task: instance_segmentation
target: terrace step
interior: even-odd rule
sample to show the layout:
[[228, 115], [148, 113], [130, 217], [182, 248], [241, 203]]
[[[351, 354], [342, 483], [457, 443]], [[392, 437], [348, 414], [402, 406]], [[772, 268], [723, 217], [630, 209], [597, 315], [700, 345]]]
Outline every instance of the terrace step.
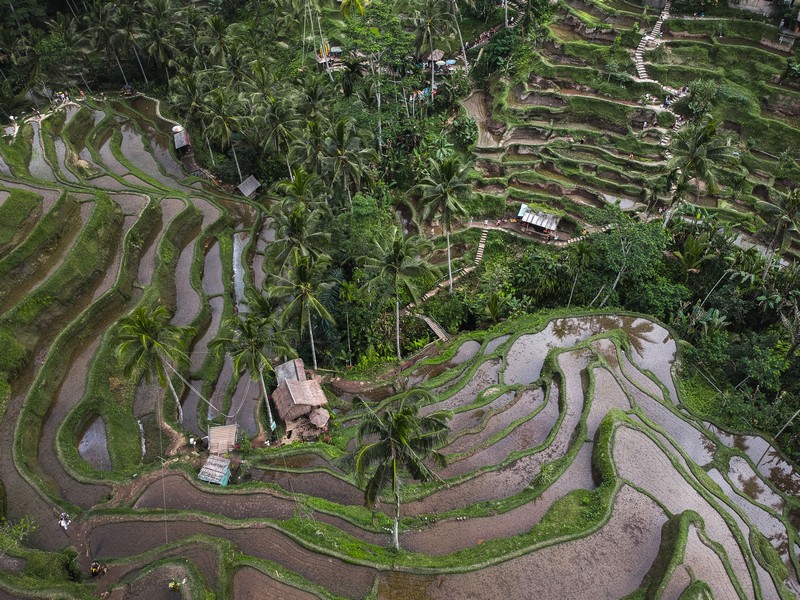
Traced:
[[479, 243], [478, 248], [475, 259], [475, 266], [479, 265], [482, 260], [483, 255], [486, 241], [488, 236], [488, 229], [484, 227]]
[[416, 315], [425, 322], [437, 337], [440, 341], [446, 341], [450, 339], [449, 335], [448, 335], [438, 323], [430, 317], [426, 315]]

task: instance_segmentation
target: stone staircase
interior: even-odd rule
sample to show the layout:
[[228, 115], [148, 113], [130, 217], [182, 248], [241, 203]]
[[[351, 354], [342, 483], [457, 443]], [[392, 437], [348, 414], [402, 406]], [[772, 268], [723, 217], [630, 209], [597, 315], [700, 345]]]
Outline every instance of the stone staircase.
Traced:
[[[683, 123], [679, 116], [675, 121], [670, 131], [665, 132], [660, 141], [660, 147], [668, 148], [672, 140], [674, 134], [680, 129]], [[664, 154], [665, 158], [669, 161], [672, 157], [672, 153], [666, 150]]]
[[665, 5], [663, 10], [650, 33], [643, 36], [634, 54], [635, 62], [638, 78], [643, 81], [650, 82], [656, 82], [647, 73], [644, 63], [643, 56], [644, 51], [648, 48], [656, 46], [661, 35], [661, 28], [663, 23], [669, 16], [669, 12], [672, 0], [668, 0]]
[[440, 341], [446, 341], [450, 339], [450, 337], [444, 330], [435, 320], [430, 317], [426, 315], [418, 314], [420, 315], [416, 315], [425, 322], [431, 330], [437, 337]]
[[488, 235], [488, 228], [484, 227], [482, 233], [479, 243], [475, 259], [475, 266], [479, 265], [482, 260], [485, 246]]

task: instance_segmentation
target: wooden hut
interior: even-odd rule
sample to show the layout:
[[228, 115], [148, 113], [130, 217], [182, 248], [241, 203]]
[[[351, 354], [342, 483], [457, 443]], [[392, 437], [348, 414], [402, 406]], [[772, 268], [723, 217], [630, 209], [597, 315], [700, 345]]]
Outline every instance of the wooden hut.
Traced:
[[308, 380], [298, 381], [285, 379], [278, 386], [273, 393], [272, 397], [280, 419], [287, 423], [287, 430], [291, 428], [289, 423], [309, 414], [316, 408], [327, 405], [327, 399], [319, 383], [314, 380]]
[[238, 433], [238, 424], [209, 427], [209, 452], [212, 454], [223, 454], [231, 451], [236, 445]]

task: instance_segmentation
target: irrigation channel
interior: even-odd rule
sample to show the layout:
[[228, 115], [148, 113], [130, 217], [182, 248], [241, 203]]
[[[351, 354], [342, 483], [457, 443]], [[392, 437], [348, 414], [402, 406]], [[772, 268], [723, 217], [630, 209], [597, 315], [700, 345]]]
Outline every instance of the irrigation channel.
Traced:
[[[39, 201], [14, 248], [0, 258], [0, 323], [21, 340], [28, 358], [12, 380], [10, 398], [0, 423], [0, 471], [8, 520], [31, 517], [40, 525], [27, 544], [50, 553], [71, 546], [85, 575], [93, 559], [109, 565], [107, 575], [51, 594], [144, 598], [169, 597], [168, 580], [185, 580], [184, 597], [379, 598], [622, 598], [639, 590], [653, 597], [675, 599], [698, 581], [706, 583], [715, 598], [778, 599], [797, 595], [800, 476], [764, 438], [728, 433], [685, 412], [675, 377], [679, 346], [664, 326], [636, 315], [595, 314], [521, 320], [444, 344], [439, 355], [413, 365], [403, 373], [409, 383], [431, 389], [437, 400], [421, 410], [452, 409], [451, 436], [443, 451], [450, 460], [435, 484], [404, 483], [400, 554], [388, 550], [390, 503], [368, 512], [341, 451], [320, 442], [257, 452], [247, 458], [243, 476], [224, 490], [200, 483], [195, 476], [202, 457], [186, 445], [167, 457], [154, 412], [164, 394], [158, 386], [122, 380], [113, 362], [114, 323], [141, 303], [158, 298], [173, 310], [173, 323], [195, 327], [187, 379], [213, 403], [209, 409], [192, 390], [182, 393], [184, 423], [167, 414], [173, 428], [203, 436], [207, 419], [226, 411], [251, 436], [258, 434], [261, 410], [257, 385], [235, 376], [232, 361], [209, 350], [225, 318], [241, 310], [244, 285], [264, 282], [264, 251], [275, 234], [250, 204], [185, 173], [170, 151], [169, 123], [150, 100], [92, 102], [29, 124], [30, 167], [0, 174], [0, 206], [15, 189], [33, 193]], [[14, 550], [0, 557], [0, 597], [35, 597], [20, 585], [31, 558]], [[339, 427], [357, 425], [360, 414], [340, 409]], [[335, 379], [329, 388], [347, 401], [354, 391]], [[392, 392], [384, 387], [368, 398], [379, 404]], [[57, 523], [61, 512], [69, 512], [72, 522], [66, 530]], [[467, 104], [482, 112], [485, 100], [474, 95]], [[481, 128], [481, 138], [489, 147], [493, 136]]]

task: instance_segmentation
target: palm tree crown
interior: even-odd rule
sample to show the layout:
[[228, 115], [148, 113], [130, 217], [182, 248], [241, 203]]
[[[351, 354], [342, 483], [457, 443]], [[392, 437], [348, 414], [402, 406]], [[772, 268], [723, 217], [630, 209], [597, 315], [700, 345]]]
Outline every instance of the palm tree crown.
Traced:
[[400, 482], [399, 471], [404, 468], [414, 480], [427, 481], [435, 477], [433, 472], [423, 461], [431, 458], [436, 465], [442, 467], [446, 465], [446, 457], [435, 449], [446, 443], [449, 431], [447, 421], [452, 415], [441, 410], [422, 417], [418, 415], [421, 402], [431, 403], [435, 400], [429, 391], [413, 388], [402, 394], [391, 404], [379, 413], [374, 411], [362, 400], [361, 405], [366, 411], [358, 433], [359, 448], [355, 455], [355, 471], [358, 484], [364, 486], [366, 506], [373, 507], [384, 490], [391, 487], [395, 508], [393, 542], [395, 549], [399, 549]]
[[434, 278], [436, 274], [436, 268], [421, 257], [422, 252], [430, 249], [430, 244], [418, 236], [407, 237], [395, 226], [386, 241], [374, 240], [374, 256], [365, 258], [365, 265], [367, 269], [373, 276], [369, 285], [376, 283], [387, 284], [389, 293], [395, 297], [397, 359], [401, 360], [400, 333], [400, 295], [403, 290], [415, 301], [419, 295], [413, 279], [423, 277]]
[[194, 334], [194, 329], [170, 324], [171, 315], [162, 305], [149, 309], [145, 306], [140, 306], [132, 313], [121, 320], [117, 337], [118, 343], [117, 350], [118, 356], [124, 359], [123, 370], [126, 376], [142, 371], [148, 384], [155, 377], [162, 387], [169, 386], [180, 414], [181, 408], [180, 401], [167, 370], [175, 372], [178, 366], [187, 362], [186, 341]]
[[448, 271], [450, 283], [450, 290], [452, 293], [452, 274], [449, 237], [454, 216], [466, 216], [467, 210], [463, 203], [463, 199], [469, 194], [471, 188], [466, 176], [471, 166], [462, 164], [457, 156], [451, 156], [440, 162], [430, 158], [428, 172], [418, 186], [422, 194], [423, 214], [424, 218], [429, 219], [439, 214], [441, 219], [441, 223], [447, 237], [448, 265]]

